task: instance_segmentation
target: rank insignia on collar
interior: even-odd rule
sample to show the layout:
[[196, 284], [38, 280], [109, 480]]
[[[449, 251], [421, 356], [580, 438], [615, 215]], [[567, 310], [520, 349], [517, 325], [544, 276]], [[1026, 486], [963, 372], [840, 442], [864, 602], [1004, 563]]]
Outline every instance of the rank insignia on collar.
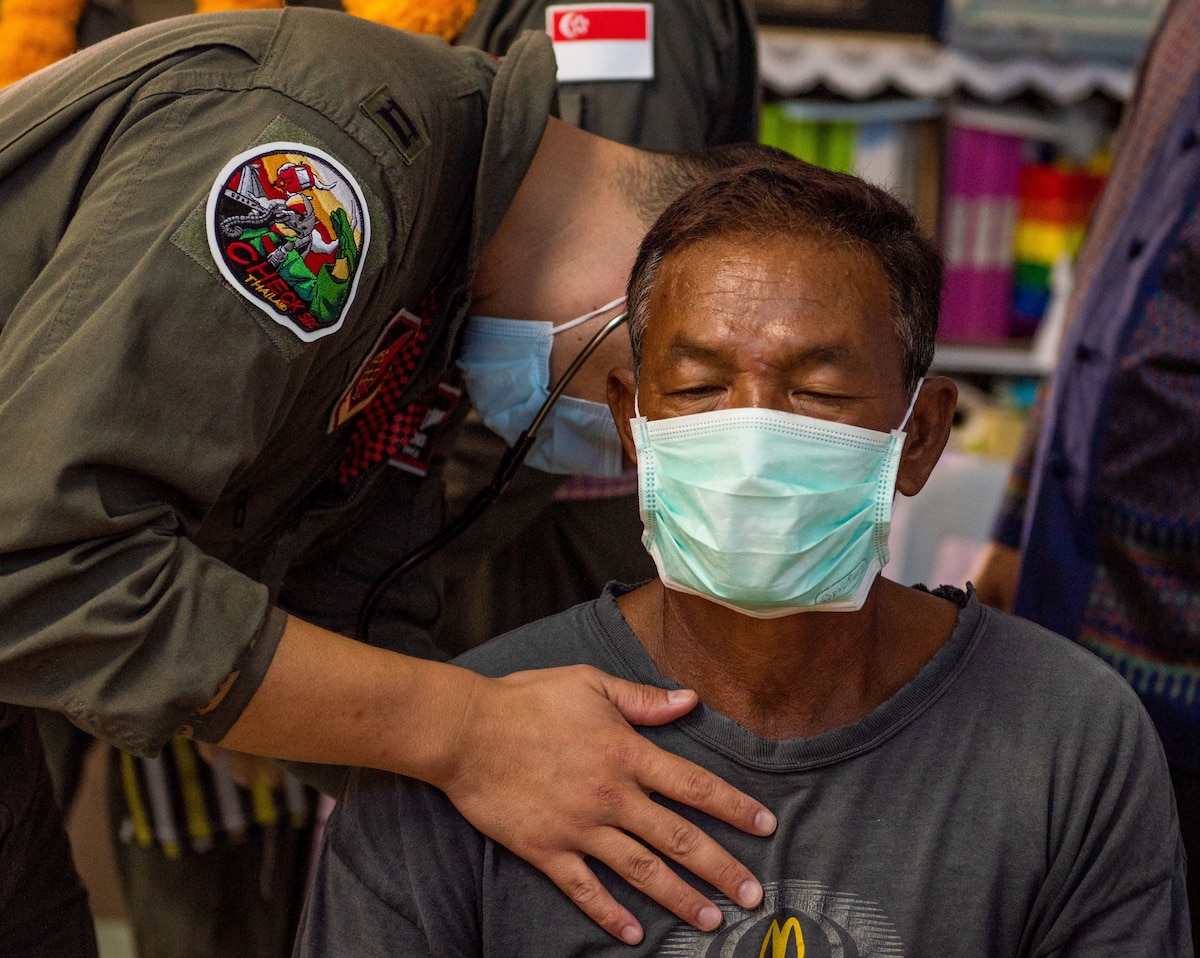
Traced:
[[304, 341], [312, 342], [339, 329], [353, 301], [369, 239], [369, 215], [360, 188], [348, 171], [334, 158], [314, 147], [290, 142], [273, 142], [242, 152], [228, 161], [213, 185], [206, 208], [206, 224], [209, 247], [220, 272], [242, 296]]

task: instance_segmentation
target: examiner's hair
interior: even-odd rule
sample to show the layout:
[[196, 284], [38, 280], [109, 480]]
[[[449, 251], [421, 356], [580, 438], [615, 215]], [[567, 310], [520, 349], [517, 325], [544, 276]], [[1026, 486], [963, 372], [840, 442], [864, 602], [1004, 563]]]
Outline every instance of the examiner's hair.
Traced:
[[740, 142], [709, 147], [682, 153], [668, 153], [640, 150], [633, 154], [629, 162], [619, 170], [620, 189], [633, 203], [647, 228], [685, 191], [714, 174], [735, 167], [750, 164], [767, 164], [792, 160], [792, 155], [775, 147], [753, 142]]
[[642, 241], [626, 292], [635, 376], [639, 375], [649, 296], [664, 257], [708, 238], [744, 234], [758, 239], [779, 236], [805, 236], [830, 244], [845, 244], [876, 256], [887, 277], [892, 302], [894, 327], [903, 348], [903, 375], [907, 389], [913, 389], [932, 363], [941, 297], [943, 262], [937, 246], [922, 233], [910, 209], [884, 190], [851, 175], [832, 172], [776, 151], [770, 157], [711, 171], [667, 206]]

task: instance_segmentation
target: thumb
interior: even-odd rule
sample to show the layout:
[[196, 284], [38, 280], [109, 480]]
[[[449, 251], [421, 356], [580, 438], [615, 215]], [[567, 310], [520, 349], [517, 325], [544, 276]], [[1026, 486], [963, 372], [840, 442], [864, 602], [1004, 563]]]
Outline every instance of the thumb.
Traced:
[[631, 682], [605, 675], [602, 684], [602, 691], [631, 725], [660, 725], [674, 721], [694, 708], [699, 700], [695, 691], [679, 689], [671, 690]]

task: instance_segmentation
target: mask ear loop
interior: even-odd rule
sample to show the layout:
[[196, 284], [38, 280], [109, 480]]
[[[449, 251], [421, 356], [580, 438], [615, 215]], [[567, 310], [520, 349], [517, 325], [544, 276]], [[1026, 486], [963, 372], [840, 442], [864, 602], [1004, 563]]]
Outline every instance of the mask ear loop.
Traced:
[[623, 295], [601, 307], [574, 319], [552, 327], [551, 333], [553, 336], [587, 322], [596, 317], [599, 316], [617, 306], [622, 305], [627, 298]]
[[905, 415], [897, 431], [904, 432], [913, 413], [915, 405], [924, 381], [924, 376], [917, 383]]

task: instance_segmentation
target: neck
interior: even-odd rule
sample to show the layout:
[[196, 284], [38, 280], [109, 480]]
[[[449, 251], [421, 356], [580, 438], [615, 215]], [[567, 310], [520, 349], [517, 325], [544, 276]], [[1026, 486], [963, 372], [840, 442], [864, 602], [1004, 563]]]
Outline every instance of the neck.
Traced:
[[668, 590], [658, 580], [618, 600], [623, 614], [663, 675], [698, 693], [703, 702], [762, 737], [777, 740], [808, 737], [848, 725], [864, 717], [908, 683], [951, 635], [958, 611], [952, 603], [879, 578], [859, 612], [806, 612], [774, 619], [755, 619], [697, 597]]
[[624, 292], [631, 265], [647, 225], [623, 186], [626, 170], [637, 163], [640, 151], [593, 135], [551, 118], [532, 164], [499, 227], [483, 251], [473, 284], [473, 313], [560, 323], [599, 307]]

